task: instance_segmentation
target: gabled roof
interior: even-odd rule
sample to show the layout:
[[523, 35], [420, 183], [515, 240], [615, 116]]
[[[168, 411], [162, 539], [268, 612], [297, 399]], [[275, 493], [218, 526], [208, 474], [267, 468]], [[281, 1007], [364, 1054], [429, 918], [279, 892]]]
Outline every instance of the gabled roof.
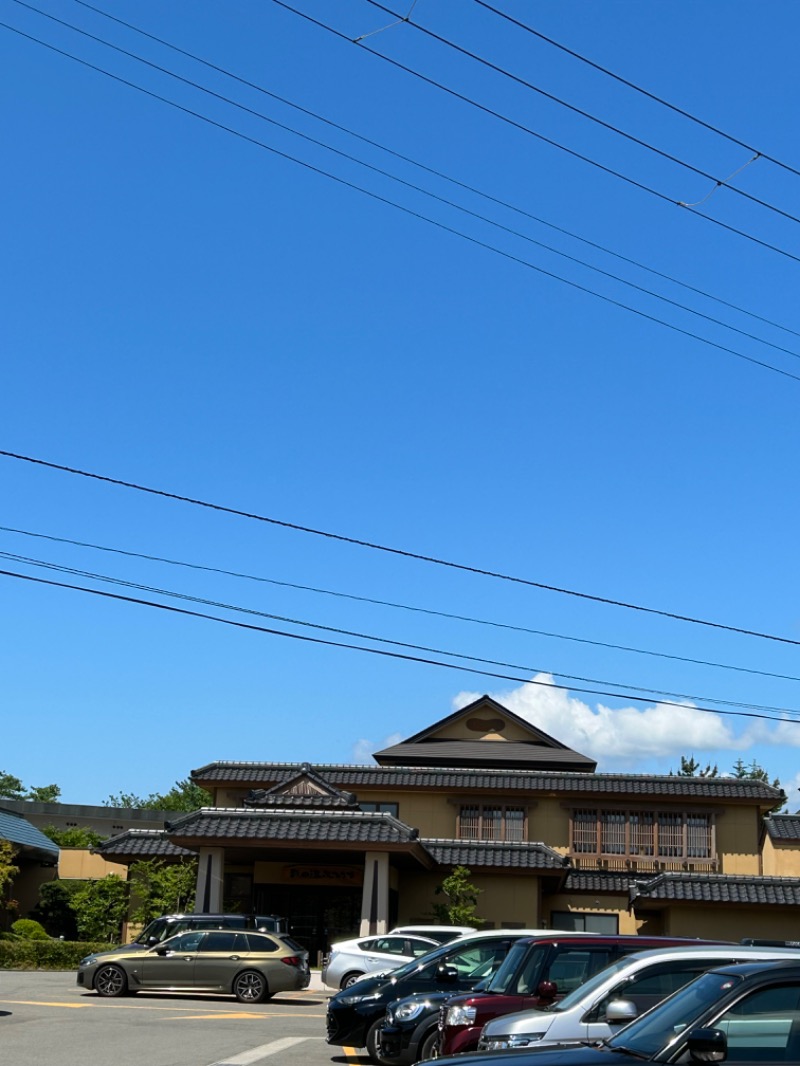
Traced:
[[635, 880], [631, 882], [630, 891], [631, 905], [639, 899], [684, 902], [708, 902], [718, 904], [757, 904], [800, 905], [800, 878], [747, 876], [743, 875], [697, 874], [667, 872], [650, 879], [646, 883]]
[[253, 790], [243, 802], [246, 807], [279, 807], [290, 808], [295, 807], [316, 808], [338, 808], [359, 809], [354, 793], [341, 791], [307, 763], [303, 763], [296, 774], [270, 788]]
[[378, 752], [373, 756], [380, 765], [482, 767], [512, 766], [516, 768], [541, 769], [557, 768], [575, 772], [593, 772], [597, 766], [595, 761], [569, 748], [485, 694], [467, 706], [397, 744]]
[[58, 862], [60, 848], [48, 837], [19, 814], [6, 808], [0, 807], [0, 838], [8, 841], [15, 846], [19, 853], [24, 857], [51, 862]]

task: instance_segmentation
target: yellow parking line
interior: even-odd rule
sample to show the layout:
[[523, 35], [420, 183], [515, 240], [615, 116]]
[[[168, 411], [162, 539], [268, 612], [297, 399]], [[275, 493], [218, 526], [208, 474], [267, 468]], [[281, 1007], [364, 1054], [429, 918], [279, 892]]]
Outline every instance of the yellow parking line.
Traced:
[[0, 1002], [6, 1004], [29, 1005], [38, 1006], [61, 1007], [73, 1009], [80, 1009], [91, 1005], [87, 1003], [77, 1003], [55, 1002], [40, 1001], [12, 1000], [0, 1000]]
[[[111, 1002], [98, 998], [80, 1002], [45, 1001], [12, 999], [0, 999], [0, 1003], [8, 1005], [21, 1005], [42, 1006], [71, 1009], [83, 1009], [93, 1007], [106, 1010], [121, 1009], [133, 1010], [140, 1009], [155, 1011], [177, 1013], [182, 1017], [215, 1018], [253, 1018], [264, 1019], [274, 1017], [284, 1018], [289, 1017], [298, 1018], [296, 1011], [274, 1011], [252, 1012], [213, 1010], [197, 1015], [197, 1006], [158, 1005], [140, 1000], [136, 1002], [121, 1003]], [[312, 1013], [303, 1011], [302, 1018], [324, 1018], [326, 1014], [319, 1012]]]

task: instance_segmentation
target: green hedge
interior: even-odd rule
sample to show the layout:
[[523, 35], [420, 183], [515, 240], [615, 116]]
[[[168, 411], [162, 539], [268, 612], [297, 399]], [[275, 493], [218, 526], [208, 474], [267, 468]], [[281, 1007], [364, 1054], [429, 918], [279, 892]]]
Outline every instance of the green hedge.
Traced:
[[0, 940], [0, 970], [76, 970], [80, 959], [94, 951], [109, 950], [113, 945], [108, 943], [86, 942], [75, 942], [56, 940]]

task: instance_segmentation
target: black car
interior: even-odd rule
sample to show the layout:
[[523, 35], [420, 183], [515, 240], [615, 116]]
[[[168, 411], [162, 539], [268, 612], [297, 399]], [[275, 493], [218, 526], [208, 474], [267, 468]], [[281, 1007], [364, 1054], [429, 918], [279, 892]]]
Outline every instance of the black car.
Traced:
[[379, 1062], [378, 1034], [383, 1025], [385, 1013], [389, 1003], [413, 994], [442, 991], [449, 995], [471, 990], [500, 964], [513, 943], [526, 933], [521, 931], [499, 931], [473, 934], [444, 945], [384, 976], [364, 979], [334, 995], [329, 1002], [327, 1014], [327, 1042], [334, 1045], [365, 1047], [373, 1061]]
[[[378, 1058], [381, 1063], [412, 1064], [432, 1056], [438, 1043], [439, 1032], [438, 1025], [439, 1010], [443, 1003], [455, 994], [452, 990], [412, 995], [389, 1004], [379, 1036]], [[474, 992], [486, 984], [487, 979], [475, 987]]]
[[724, 966], [702, 975], [612, 1037], [593, 1046], [579, 1047], [555, 1044], [540, 1048], [461, 1055], [436, 1058], [437, 1066], [499, 1066], [631, 1066], [631, 1060], [656, 1063], [757, 1063], [763, 1066], [800, 1063], [800, 964], [794, 961], [782, 962], [771, 961]]

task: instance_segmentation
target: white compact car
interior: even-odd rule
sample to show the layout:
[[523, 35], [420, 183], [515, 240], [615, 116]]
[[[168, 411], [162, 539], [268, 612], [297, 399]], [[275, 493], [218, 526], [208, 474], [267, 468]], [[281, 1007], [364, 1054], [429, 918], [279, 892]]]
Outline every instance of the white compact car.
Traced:
[[569, 1042], [594, 1043], [614, 1035], [621, 1028], [707, 970], [729, 963], [777, 959], [800, 961], [800, 950], [793, 948], [770, 948], [730, 944], [714, 946], [703, 945], [656, 949], [625, 956], [596, 974], [561, 1000], [549, 1007], [518, 1012], [494, 1018], [483, 1027], [478, 1044], [478, 1052]]
[[393, 932], [387, 934], [357, 938], [332, 944], [330, 953], [324, 958], [321, 976], [323, 984], [336, 989], [347, 988], [366, 975], [375, 972], [388, 972], [416, 959], [441, 946], [439, 940], [403, 932]]
[[422, 924], [418, 925], [411, 925], [399, 926], [389, 931], [389, 935], [405, 934], [433, 939], [441, 944], [448, 943], [460, 937], [478, 931], [473, 927], [445, 925], [433, 925]]

